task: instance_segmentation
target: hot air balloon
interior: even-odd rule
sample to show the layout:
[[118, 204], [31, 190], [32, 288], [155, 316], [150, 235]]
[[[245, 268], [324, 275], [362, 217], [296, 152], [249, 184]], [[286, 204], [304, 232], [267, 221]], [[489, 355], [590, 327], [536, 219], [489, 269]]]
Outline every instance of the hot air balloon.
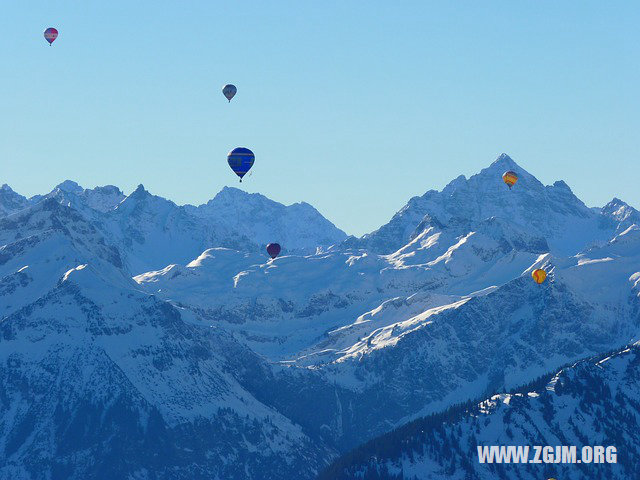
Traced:
[[503, 174], [502, 178], [505, 184], [509, 185], [509, 189], [511, 189], [514, 184], [518, 181], [518, 177], [516, 173], [512, 171], [508, 171]]
[[237, 91], [237, 89], [234, 85], [230, 84], [228, 84], [223, 87], [222, 91], [224, 95], [228, 100], [230, 102], [232, 98], [236, 95]]
[[279, 254], [281, 250], [281, 246], [277, 243], [271, 243], [266, 246], [267, 253], [272, 257], [270, 258], [275, 259]]
[[542, 269], [537, 269], [532, 272], [532, 276], [535, 282], [539, 284], [543, 283], [546, 279], [547, 275], [546, 271]]
[[56, 28], [50, 27], [46, 29], [44, 33], [44, 37], [49, 44], [51, 47], [51, 45], [56, 39], [58, 35], [58, 32]]
[[239, 147], [232, 150], [228, 155], [228, 163], [231, 168], [240, 178], [241, 183], [243, 176], [250, 170], [254, 163], [255, 157], [252, 151], [243, 147]]

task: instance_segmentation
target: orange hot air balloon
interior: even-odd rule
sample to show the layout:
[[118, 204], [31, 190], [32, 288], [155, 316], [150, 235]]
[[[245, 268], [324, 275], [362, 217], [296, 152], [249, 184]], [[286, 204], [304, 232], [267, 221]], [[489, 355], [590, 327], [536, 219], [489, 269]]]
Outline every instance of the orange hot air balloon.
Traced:
[[546, 271], [542, 269], [537, 269], [532, 272], [532, 276], [535, 282], [539, 284], [543, 283], [546, 279], [547, 275]]
[[508, 186], [510, 190], [514, 184], [518, 181], [518, 176], [515, 172], [511, 171], [508, 171], [503, 174], [502, 178], [504, 182], [504, 183], [508, 185]]

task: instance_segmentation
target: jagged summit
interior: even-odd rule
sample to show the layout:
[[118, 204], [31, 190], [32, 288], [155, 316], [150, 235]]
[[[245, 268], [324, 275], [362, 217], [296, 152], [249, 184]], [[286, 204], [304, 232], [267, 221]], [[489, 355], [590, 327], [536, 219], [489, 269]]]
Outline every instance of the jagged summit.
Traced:
[[139, 196], [149, 194], [149, 193], [145, 188], [143, 184], [139, 184], [136, 188], [129, 196]]
[[508, 171], [513, 171], [518, 174], [519, 182], [525, 179], [534, 180], [539, 183], [537, 179], [529, 172], [521, 166], [506, 153], [501, 153], [489, 166], [482, 169], [477, 174], [473, 175], [469, 178], [470, 181], [475, 178], [482, 179], [489, 178], [492, 180], [501, 180], [502, 174]]
[[600, 213], [610, 225], [615, 225], [618, 232], [620, 232], [626, 229], [632, 225], [636, 225], [640, 226], [640, 212], [620, 199], [614, 197], [610, 202], [600, 209]]
[[301, 207], [306, 209], [310, 208], [316, 211], [314, 207], [308, 203], [303, 201], [294, 203], [289, 205], [285, 205], [279, 202], [273, 200], [260, 193], [250, 193], [238, 188], [234, 187], [225, 186], [210, 200], [205, 204], [198, 207], [213, 206], [227, 202], [237, 202], [237, 201], [257, 203], [267, 203], [274, 206], [278, 205], [285, 207]]
[[604, 210], [618, 210], [622, 211], [629, 213], [638, 212], [637, 210], [624, 201], [616, 197], [615, 197], [602, 208]]
[[[266, 244], [277, 241], [283, 244], [288, 252], [314, 253], [317, 247], [326, 247], [340, 243], [347, 236], [308, 204], [302, 203], [286, 206], [257, 193], [248, 193], [234, 187], [226, 187], [206, 204], [196, 207], [189, 205], [180, 206], [169, 200], [151, 193], [141, 184], [126, 197], [119, 188], [112, 185], [83, 190], [76, 182], [69, 180], [59, 185], [47, 195], [34, 197], [30, 202], [23, 198], [19, 204], [7, 200], [10, 190], [0, 190], [0, 206], [10, 213], [46, 201], [72, 209], [96, 224], [121, 251], [131, 272], [135, 274], [163, 267], [168, 263], [188, 262], [208, 248], [225, 247], [248, 252], [262, 251]], [[8, 214], [0, 210], [0, 217]], [[18, 197], [11, 191], [11, 197]]]
[[54, 190], [58, 189], [64, 192], [73, 193], [80, 193], [85, 190], [76, 182], [71, 180], [66, 180], [56, 186]]
[[[569, 186], [562, 179], [549, 186], [545, 186], [533, 175], [520, 166], [507, 154], [503, 153], [487, 167], [468, 178], [460, 174], [441, 191], [430, 190], [420, 197], [414, 197], [385, 226], [359, 239], [349, 239], [346, 244], [387, 254], [393, 253], [421, 234], [423, 230], [435, 226], [434, 220], [443, 225], [456, 226], [460, 234], [478, 229], [487, 218], [495, 217], [530, 232], [537, 237], [546, 237], [552, 249], [558, 249], [563, 253], [576, 252], [585, 246], [574, 232], [568, 232], [567, 224], [579, 231], [589, 231], [592, 238], [602, 238], [610, 234], [598, 231], [602, 226], [598, 213], [586, 207], [572, 192]], [[512, 170], [518, 174], [518, 182], [511, 190], [505, 186], [501, 176], [507, 170]]]
[[537, 179], [526, 170], [520, 166], [510, 157], [504, 153], [488, 166], [482, 169], [477, 173], [468, 178], [464, 175], [460, 175], [446, 185], [442, 191], [429, 190], [420, 198], [424, 198], [441, 193], [447, 195], [451, 195], [462, 190], [489, 191], [495, 191], [501, 193], [506, 193], [502, 179], [502, 175], [507, 171], [512, 171], [516, 172], [519, 178], [519, 185], [527, 185], [542, 189], [543, 185]]
[[[124, 198], [116, 208], [121, 212], [131, 205], [138, 205], [141, 203], [149, 203], [155, 205], [160, 208], [179, 208], [175, 203], [161, 196], [155, 195], [151, 193], [145, 188], [143, 184], [139, 184], [134, 191]], [[149, 207], [153, 209], [157, 207]]]
[[213, 205], [226, 202], [247, 201], [262, 201], [278, 203], [259, 193], [250, 193], [235, 187], [224, 186], [212, 199], [208, 201], [205, 205]]
[[491, 165], [492, 166], [496, 165], [500, 166], [504, 166], [510, 168], [520, 168], [518, 164], [506, 153], [501, 153]]
[[15, 192], [10, 186], [5, 183], [0, 188], [0, 218], [4, 216], [12, 214], [26, 208], [29, 204], [29, 200], [23, 196]]
[[167, 216], [168, 212], [175, 211], [181, 208], [177, 206], [174, 202], [163, 197], [151, 194], [144, 186], [143, 184], [139, 184], [135, 190], [121, 200], [114, 209], [118, 216], [129, 215], [135, 213], [136, 218], [144, 213], [151, 218], [161, 215]]
[[122, 192], [117, 186], [111, 185], [107, 185], [103, 186], [98, 186], [93, 189], [94, 192], [97, 192], [105, 194], [122, 194]]
[[568, 184], [564, 181], [562, 180], [558, 180], [553, 183], [553, 186], [559, 188], [568, 190], [570, 192], [572, 191]]

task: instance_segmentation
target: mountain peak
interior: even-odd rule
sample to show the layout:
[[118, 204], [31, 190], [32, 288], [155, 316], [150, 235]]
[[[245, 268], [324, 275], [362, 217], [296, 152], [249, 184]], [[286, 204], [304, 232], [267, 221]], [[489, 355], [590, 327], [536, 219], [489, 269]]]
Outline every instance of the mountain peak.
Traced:
[[602, 206], [601, 212], [605, 217], [609, 217], [615, 221], [620, 223], [620, 226], [625, 228], [631, 224], [636, 223], [640, 224], [640, 212], [622, 200], [616, 197], [615, 197], [603, 207]]
[[636, 212], [636, 209], [624, 201], [616, 197], [615, 197], [602, 208], [602, 212], [625, 211], [632, 212]]
[[502, 190], [503, 183], [502, 176], [506, 171], [514, 171], [518, 176], [520, 184], [525, 183], [533, 183], [537, 184], [537, 188], [543, 188], [543, 185], [532, 175], [518, 164], [507, 154], [503, 153], [496, 158], [490, 165], [482, 169], [477, 173], [473, 175], [465, 182], [461, 182], [457, 179], [453, 181], [461, 184], [466, 183], [470, 186], [474, 185], [474, 188], [486, 188], [487, 185], [492, 185], [492, 188]]
[[135, 190], [129, 195], [129, 198], [142, 198], [149, 195], [149, 193], [145, 188], [143, 184], [139, 184]]
[[554, 187], [562, 189], [567, 190], [570, 192], [571, 192], [571, 190], [568, 184], [562, 180], [557, 180], [559, 181], [555, 181], [553, 185]]
[[117, 209], [121, 211], [124, 209], [134, 208], [133, 207], [151, 196], [151, 194], [144, 188], [143, 184], [139, 184], [135, 190], [127, 196], [118, 204]]
[[250, 195], [245, 191], [235, 187], [224, 186], [221, 191], [217, 193], [215, 197], [240, 197]]
[[617, 197], [613, 197], [611, 201], [606, 204], [603, 208], [607, 208], [609, 206], [620, 206], [629, 207], [629, 205], [625, 202]]
[[74, 181], [70, 180], [66, 180], [56, 186], [55, 188], [65, 192], [72, 193], [78, 193], [83, 191], [83, 188], [78, 185], [79, 184]]
[[[456, 188], [463, 187], [467, 184], [467, 179], [464, 175], [460, 175], [447, 184], [444, 188], [442, 192], [446, 194], [450, 194], [456, 190]], [[427, 192], [426, 191], [425, 196], [431, 192], [435, 193], [437, 192], [433, 190], [431, 190]]]
[[23, 196], [17, 193], [7, 184], [3, 184], [0, 188], [0, 217], [3, 217], [27, 207], [29, 205], [29, 201]]
[[93, 189], [93, 191], [103, 193], [120, 194], [122, 193], [120, 189], [116, 186], [112, 185], [107, 185], [103, 186], [98, 186]]
[[259, 193], [250, 193], [238, 188], [226, 186], [216, 194], [206, 205], [210, 206], [214, 205], [241, 202], [249, 202], [253, 203], [285, 206]]
[[505, 170], [519, 170], [520, 168], [518, 164], [506, 153], [501, 153], [497, 158], [490, 166], [489, 169], [494, 169], [492, 168], [498, 167]]

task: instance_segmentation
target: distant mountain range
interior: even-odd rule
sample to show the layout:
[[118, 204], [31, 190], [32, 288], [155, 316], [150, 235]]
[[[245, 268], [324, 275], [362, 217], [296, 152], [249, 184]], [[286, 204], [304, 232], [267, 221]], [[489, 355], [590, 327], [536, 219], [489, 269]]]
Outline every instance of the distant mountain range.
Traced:
[[[67, 180], [48, 194], [27, 199], [4, 185], [0, 190], [0, 366], [0, 479], [63, 478], [200, 479], [313, 479], [336, 460], [330, 471], [352, 479], [364, 472], [372, 478], [428, 478], [488, 478], [474, 461], [469, 432], [487, 427], [482, 440], [499, 442], [559, 438], [553, 415], [565, 415], [561, 392], [535, 390], [540, 396], [519, 396], [502, 408], [506, 394], [571, 364], [586, 361], [574, 378], [588, 386], [589, 359], [636, 342], [640, 328], [640, 212], [616, 198], [600, 209], [585, 206], [562, 180], [546, 187], [504, 154], [472, 178], [458, 177], [443, 189], [414, 198], [385, 225], [362, 238], [348, 237], [306, 203], [285, 206], [258, 195], [227, 187], [205, 206], [178, 206], [139, 187], [128, 196], [112, 186], [86, 190]], [[575, 386], [583, 414], [601, 403], [604, 409], [586, 420], [591, 426], [610, 422], [612, 432], [636, 407], [606, 419], [604, 401]], [[632, 349], [608, 363], [621, 367], [598, 379], [598, 389], [632, 381]], [[503, 394], [486, 413], [487, 425], [466, 413], [474, 403]], [[379, 460], [371, 460], [390, 431], [407, 442], [390, 450]], [[499, 435], [498, 423], [517, 402], [517, 414], [510, 414], [512, 438]], [[500, 180], [504, 170], [516, 170], [520, 179], [511, 191]], [[270, 261], [263, 246], [276, 240], [284, 247], [280, 257]], [[526, 419], [551, 410], [534, 434], [527, 430]], [[550, 273], [546, 282], [537, 286], [529, 274], [538, 267]], [[425, 437], [409, 432], [425, 416]], [[640, 446], [632, 436], [627, 448], [640, 453]], [[620, 394], [633, 399], [635, 384]], [[619, 472], [637, 464], [632, 456]], [[432, 440], [443, 431], [447, 442]]]
[[179, 206], [168, 200], [151, 194], [141, 185], [127, 197], [115, 186], [98, 187], [93, 189], [84, 189], [68, 179], [46, 195], [28, 199], [16, 193], [6, 184], [0, 188], [0, 217], [11, 215], [50, 199], [80, 213], [86, 221], [95, 225], [109, 242], [120, 249], [126, 268], [135, 273], [140, 273], [175, 262], [187, 263], [207, 248], [214, 246], [232, 248], [241, 251], [262, 252], [266, 244], [275, 241], [283, 245], [286, 252], [302, 254], [315, 253], [317, 247], [324, 247], [339, 243], [346, 238], [346, 234], [337, 228], [310, 205], [304, 202], [285, 206], [258, 194], [249, 194], [236, 188], [226, 187], [206, 204], [196, 207], [189, 205]]

